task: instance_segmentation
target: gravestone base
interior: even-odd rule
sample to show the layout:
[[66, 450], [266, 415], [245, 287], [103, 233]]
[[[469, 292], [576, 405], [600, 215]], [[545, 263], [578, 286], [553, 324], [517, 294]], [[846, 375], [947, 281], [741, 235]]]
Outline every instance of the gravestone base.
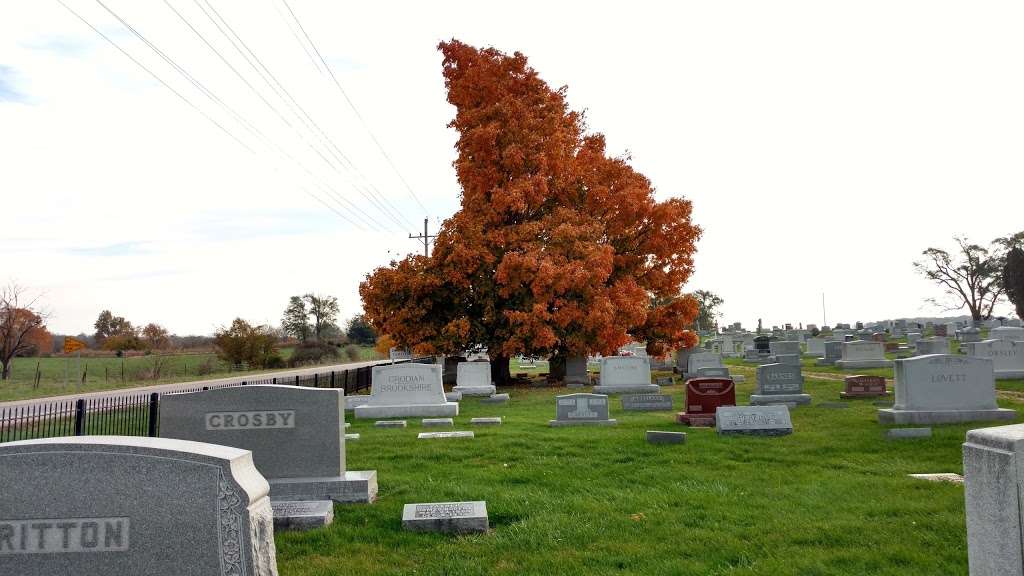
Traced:
[[485, 386], [455, 386], [452, 390], [455, 392], [459, 392], [464, 396], [483, 396], [488, 397], [496, 393], [496, 387], [493, 385], [487, 385]]
[[949, 410], [933, 411], [901, 410], [894, 408], [878, 409], [878, 421], [882, 424], [940, 424], [951, 423], [1013, 420], [1017, 418], [1016, 410], [1002, 408], [982, 410]]
[[500, 394], [493, 394], [480, 400], [481, 403], [492, 404], [504, 404], [510, 402], [510, 394], [506, 393]]
[[653, 384], [637, 384], [635, 385], [615, 385], [605, 386], [599, 385], [593, 387], [593, 393], [598, 394], [656, 394], [660, 392], [660, 386]]
[[676, 418], [678, 422], [693, 427], [715, 427], [715, 416], [712, 414], [696, 414], [678, 413]]
[[752, 394], [750, 397], [750, 404], [754, 406], [759, 406], [775, 404], [787, 404], [791, 403], [795, 405], [807, 405], [811, 403], [811, 395], [807, 394], [778, 394], [764, 395]]
[[830, 366], [835, 364], [835, 360], [823, 358], [818, 358], [815, 363], [816, 366]]
[[889, 360], [835, 360], [835, 366], [840, 369], [854, 369], [877, 368], [885, 368], [893, 366], [893, 362]]
[[376, 500], [378, 488], [377, 483], [377, 474], [375, 470], [367, 471], [346, 471], [343, 476], [314, 478], [290, 478], [268, 479], [271, 501], [315, 501], [330, 500], [341, 503], [370, 503]]
[[453, 417], [458, 415], [460, 404], [448, 402], [443, 404], [421, 404], [372, 406], [368, 405], [356, 406], [354, 410], [354, 418], [359, 419], [377, 419], [399, 417]]
[[333, 523], [334, 517], [333, 501], [328, 500], [324, 501], [272, 501], [274, 531], [285, 530], [298, 530], [303, 531], [323, 527]]
[[617, 425], [617, 419], [609, 419], [607, 420], [581, 420], [577, 421], [559, 420], [549, 420], [549, 426], [552, 427], [586, 426], [612, 426]]
[[864, 392], [852, 393], [841, 391], [840, 394], [840, 398], [845, 399], [855, 399], [878, 398], [886, 398], [891, 396], [891, 391], [881, 392]]
[[1001, 370], [993, 372], [996, 380], [1019, 379], [1024, 379], [1024, 370]]
[[445, 392], [446, 402], [457, 402], [462, 400], [462, 392], [451, 391], [453, 392]]

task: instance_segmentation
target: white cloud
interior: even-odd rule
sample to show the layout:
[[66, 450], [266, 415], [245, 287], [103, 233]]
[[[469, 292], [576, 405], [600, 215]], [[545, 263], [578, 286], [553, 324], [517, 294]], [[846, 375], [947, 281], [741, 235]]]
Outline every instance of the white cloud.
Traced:
[[[607, 134], [612, 152], [631, 151], [637, 168], [653, 179], [661, 196], [684, 195], [694, 201], [696, 220], [705, 230], [691, 287], [711, 289], [726, 298], [726, 321], [821, 322], [821, 292], [826, 293], [831, 323], [935, 312], [921, 303], [936, 292], [914, 275], [909, 264], [920, 251], [962, 233], [982, 242], [1021, 229], [1023, 174], [1016, 168], [1024, 150], [1024, 82], [1018, 73], [1024, 40], [1016, 31], [1024, 7], [1011, 1], [971, 5], [929, 1], [833, 3], [788, 1], [692, 3], [671, 7], [658, 3], [527, 3], [504, 7], [482, 3], [338, 3], [298, 1], [291, 3], [344, 87], [426, 206], [432, 220], [452, 214], [459, 202], [452, 165], [454, 140], [435, 44], [450, 37], [524, 52], [552, 86], [567, 84], [572, 106], [587, 109], [591, 127]], [[241, 127], [123, 29], [93, 1], [73, 0], [68, 3], [260, 153], [250, 155], [55, 3], [16, 1], [0, 7], [0, 64], [16, 71], [19, 102], [0, 101], [4, 215], [0, 238], [3, 275], [47, 290], [58, 331], [85, 331], [104, 307], [138, 322], [158, 321], [178, 332], [205, 332], [238, 316], [275, 323], [289, 295], [314, 290], [339, 295], [346, 315], [359, 309], [356, 285], [365, 273], [396, 255], [418, 250], [405, 234], [419, 231], [423, 215], [329, 80], [320, 75], [281, 18], [281, 4], [218, 0], [212, 3], [361, 172], [399, 208], [408, 225], [393, 224], [349, 186], [363, 177], [330, 169], [160, 2], [110, 1], [112, 7], [284, 150], [317, 174], [313, 179]], [[391, 230], [362, 233], [298, 189], [318, 189], [316, 182], [327, 182]], [[185, 0], [169, 0], [287, 117], [299, 123], [196, 7]]]

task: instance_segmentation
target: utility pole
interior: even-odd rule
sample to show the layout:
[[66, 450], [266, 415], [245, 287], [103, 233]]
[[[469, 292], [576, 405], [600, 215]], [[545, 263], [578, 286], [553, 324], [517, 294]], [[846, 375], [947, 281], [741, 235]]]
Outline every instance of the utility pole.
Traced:
[[409, 234], [409, 239], [413, 239], [422, 240], [424, 247], [424, 256], [428, 256], [428, 249], [431, 238], [436, 238], [436, 235], [428, 235], [428, 218], [424, 218], [424, 229], [422, 235], [415, 235]]

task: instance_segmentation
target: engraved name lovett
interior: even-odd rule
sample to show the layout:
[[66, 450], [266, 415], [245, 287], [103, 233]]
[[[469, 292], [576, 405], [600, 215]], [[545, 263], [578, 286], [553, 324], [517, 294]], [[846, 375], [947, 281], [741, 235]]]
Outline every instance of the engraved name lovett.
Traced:
[[21, 554], [97, 552], [121, 552], [129, 550], [129, 534], [130, 520], [126, 517], [114, 517], [112, 518], [93, 518], [0, 520], [0, 555]]

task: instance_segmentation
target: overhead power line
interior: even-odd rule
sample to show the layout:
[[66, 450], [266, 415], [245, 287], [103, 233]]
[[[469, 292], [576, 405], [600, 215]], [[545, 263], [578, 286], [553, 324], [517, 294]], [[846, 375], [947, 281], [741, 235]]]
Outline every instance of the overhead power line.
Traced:
[[[57, 0], [65, 9], [135, 64], [145, 71], [154, 79], [184, 102], [191, 108], [198, 113], [250, 153], [256, 156], [256, 152], [236, 135], [204, 111], [187, 97], [182, 94], [157, 74], [129, 53], [117, 43], [69, 6], [62, 0]], [[360, 229], [364, 229], [361, 225], [333, 207], [304, 187], [298, 186], [302, 191], [322, 204], [338, 216]]]
[[308, 34], [287, 0], [281, 0], [295, 21], [303, 35], [307, 40], [323, 66], [327, 71], [334, 84], [368, 133], [376, 146], [417, 204], [427, 213], [426, 208], [395, 164], [355, 105], [339, 82], [332, 70]]

